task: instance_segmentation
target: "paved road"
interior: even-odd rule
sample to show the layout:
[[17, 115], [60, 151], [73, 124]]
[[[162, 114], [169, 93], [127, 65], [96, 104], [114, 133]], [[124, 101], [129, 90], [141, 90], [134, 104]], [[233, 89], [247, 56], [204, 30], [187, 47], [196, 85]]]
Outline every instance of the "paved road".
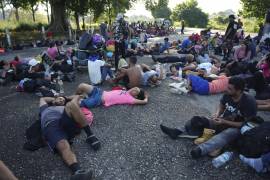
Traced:
[[[219, 96], [203, 97], [194, 95], [184, 96], [179, 96], [171, 94], [168, 90], [168, 84], [171, 80], [165, 80], [160, 87], [149, 89], [150, 97], [150, 103], [144, 106], [117, 106], [109, 108], [100, 108], [92, 109], [95, 119], [93, 126], [93, 130], [100, 139], [102, 144], [101, 151], [95, 152], [84, 142], [85, 136], [83, 133], [77, 138], [72, 146], [83, 168], [93, 169], [98, 179], [111, 180], [165, 180], [199, 179], [206, 180], [212, 179], [223, 180], [225, 179], [254, 180], [264, 179], [250, 169], [241, 164], [237, 158], [224, 167], [216, 170], [211, 164], [211, 159], [207, 157], [197, 161], [191, 159], [189, 155], [189, 150], [194, 146], [192, 142], [186, 139], [172, 140], [160, 132], [159, 125], [162, 122], [171, 126], [180, 126], [194, 115], [200, 115], [209, 116], [213, 111], [218, 103]], [[24, 180], [63, 180], [68, 179], [70, 174], [68, 168], [64, 166], [59, 156], [50, 153], [47, 147], [35, 152], [27, 152], [21, 148], [25, 140], [24, 134], [25, 130], [31, 123], [37, 119], [38, 111], [38, 97], [32, 94], [18, 93], [15, 92], [15, 83], [8, 87], [1, 87], [0, 110], [0, 148], [0, 157], [12, 170], [19, 179]], [[87, 74], [79, 74], [75, 83], [65, 83], [65, 91], [68, 95], [73, 93], [77, 85], [81, 82], [88, 82]], [[139, 62], [143, 62], [152, 65], [152, 60], [146, 56], [145, 58], [140, 58]], [[108, 89], [107, 84], [102, 87]]]

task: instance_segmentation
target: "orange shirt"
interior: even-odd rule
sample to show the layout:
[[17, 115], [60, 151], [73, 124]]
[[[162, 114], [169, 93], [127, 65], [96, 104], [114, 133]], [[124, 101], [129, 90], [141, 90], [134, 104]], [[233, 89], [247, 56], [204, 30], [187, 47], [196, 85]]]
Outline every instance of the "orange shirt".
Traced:
[[221, 76], [219, 76], [218, 79], [214, 80], [213, 81], [209, 83], [209, 90], [210, 94], [215, 94], [224, 92], [228, 88], [229, 78], [223, 75]]

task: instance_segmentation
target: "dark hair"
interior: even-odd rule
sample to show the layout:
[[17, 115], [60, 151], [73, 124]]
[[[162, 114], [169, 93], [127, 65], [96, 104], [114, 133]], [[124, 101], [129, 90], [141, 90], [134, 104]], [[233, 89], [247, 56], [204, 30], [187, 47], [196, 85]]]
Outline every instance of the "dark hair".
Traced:
[[238, 77], [233, 77], [229, 79], [229, 84], [233, 85], [236, 90], [239, 90], [243, 92], [245, 87], [245, 82], [242, 78]]
[[56, 43], [55, 42], [51, 42], [49, 46], [50, 48], [54, 47]]
[[141, 89], [140, 90], [140, 91], [138, 95], [137, 94], [137, 99], [142, 100], [146, 99], [145, 98], [145, 91]]
[[14, 60], [17, 61], [19, 61], [19, 57], [17, 56], [15, 56]]
[[172, 70], [172, 68], [175, 67], [176, 69], [176, 64], [172, 64], [169, 68], [171, 72]]
[[135, 56], [131, 56], [129, 59], [132, 64], [136, 64], [137, 62], [137, 57]]
[[165, 37], [167, 38], [164, 38], [164, 41], [169, 41], [169, 38]]

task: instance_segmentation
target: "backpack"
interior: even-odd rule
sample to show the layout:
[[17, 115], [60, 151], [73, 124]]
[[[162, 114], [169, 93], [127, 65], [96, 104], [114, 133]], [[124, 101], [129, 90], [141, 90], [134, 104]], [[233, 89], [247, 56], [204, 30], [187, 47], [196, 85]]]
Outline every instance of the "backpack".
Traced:
[[240, 137], [237, 141], [237, 149], [239, 153], [246, 157], [251, 158], [258, 158], [262, 155], [270, 152], [270, 122], [265, 122], [260, 125], [248, 131], [247, 131], [242, 135]]
[[35, 92], [37, 83], [36, 82], [35, 80], [28, 80], [23, 83], [23, 87], [24, 91], [30, 93]]
[[27, 142], [24, 143], [23, 147], [25, 150], [34, 151], [39, 149], [45, 146], [46, 145], [42, 137], [41, 128], [41, 122], [40, 120], [36, 120], [29, 128], [27, 128], [25, 135], [26, 133]]

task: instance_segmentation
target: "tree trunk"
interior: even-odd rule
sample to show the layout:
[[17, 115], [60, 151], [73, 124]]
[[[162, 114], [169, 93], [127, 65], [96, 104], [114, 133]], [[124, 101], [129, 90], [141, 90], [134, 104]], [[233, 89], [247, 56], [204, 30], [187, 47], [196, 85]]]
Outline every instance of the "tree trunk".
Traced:
[[15, 12], [16, 20], [19, 21], [20, 19], [19, 15], [19, 11], [18, 8], [15, 8]]
[[3, 1], [1, 1], [1, 7], [3, 20], [7, 19], [6, 18], [5, 13], [5, 6]]
[[33, 22], [36, 22], [35, 14], [35, 10], [34, 7], [31, 7], [32, 14]]
[[50, 21], [49, 10], [48, 1], [46, 4], [46, 10], [48, 22], [49, 25]]
[[77, 28], [77, 30], [80, 30], [80, 24], [79, 19], [79, 15], [76, 11], [74, 15], [75, 19]]
[[82, 27], [84, 31], [85, 29], [85, 17], [84, 16], [82, 17], [83, 23]]
[[69, 26], [66, 13], [66, 9], [65, 2], [67, 0], [50, 0], [51, 8], [51, 22], [48, 30], [54, 32], [64, 32], [68, 30], [68, 26]]

